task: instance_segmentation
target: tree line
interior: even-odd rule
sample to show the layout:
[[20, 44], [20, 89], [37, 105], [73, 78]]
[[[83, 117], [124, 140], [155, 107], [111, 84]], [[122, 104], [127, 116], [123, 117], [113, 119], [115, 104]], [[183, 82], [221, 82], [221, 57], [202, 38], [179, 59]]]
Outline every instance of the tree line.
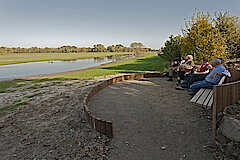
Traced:
[[134, 43], [131, 43], [130, 47], [126, 47], [121, 44], [113, 45], [108, 46], [107, 48], [102, 44], [97, 44], [92, 47], [81, 47], [81, 48], [74, 46], [63, 46], [56, 48], [51, 48], [47, 47], [43, 48], [36, 47], [26, 48], [16, 47], [18, 48], [11, 47], [13, 48], [3, 47], [5, 46], [0, 47], [0, 53], [70, 53], [89, 52], [144, 52], [157, 51], [150, 48], [146, 48], [142, 43], [136, 42], [132, 42]]
[[165, 46], [161, 48], [161, 52], [160, 55], [167, 60], [174, 60], [180, 56], [184, 56], [189, 54], [193, 55], [195, 60], [200, 61], [202, 57], [208, 57], [211, 59], [218, 57], [227, 58], [240, 58], [240, 22], [238, 17], [229, 14], [229, 12], [221, 13], [223, 12], [215, 12], [213, 18], [209, 13], [205, 14], [202, 12], [196, 9], [195, 12], [189, 21], [185, 21], [185, 27], [181, 29], [182, 35], [175, 36], [171, 35], [167, 41], [165, 42]]

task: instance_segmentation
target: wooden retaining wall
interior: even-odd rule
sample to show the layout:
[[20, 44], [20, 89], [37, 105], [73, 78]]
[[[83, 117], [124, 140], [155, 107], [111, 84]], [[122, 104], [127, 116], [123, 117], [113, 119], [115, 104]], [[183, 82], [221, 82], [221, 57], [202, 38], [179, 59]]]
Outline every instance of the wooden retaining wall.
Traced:
[[104, 88], [112, 84], [126, 80], [135, 79], [147, 78], [152, 77], [159, 77], [163, 74], [159, 73], [141, 73], [137, 74], [134, 74], [126, 75], [115, 77], [105, 81], [98, 85], [92, 88], [85, 98], [84, 99], [84, 112], [86, 119], [87, 123], [91, 126], [97, 131], [111, 138], [114, 136], [113, 129], [113, 123], [112, 121], [108, 121], [97, 117], [90, 111], [88, 104], [91, 98], [97, 93]]

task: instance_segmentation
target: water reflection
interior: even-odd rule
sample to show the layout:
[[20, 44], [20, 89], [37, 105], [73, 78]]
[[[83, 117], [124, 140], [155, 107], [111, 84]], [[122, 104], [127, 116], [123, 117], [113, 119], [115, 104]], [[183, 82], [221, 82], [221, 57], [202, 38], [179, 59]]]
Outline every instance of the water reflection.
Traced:
[[108, 63], [120, 60], [131, 59], [131, 58], [135, 58], [139, 55], [128, 54], [130, 55], [114, 55], [110, 56], [93, 58], [89, 59], [66, 60], [62, 61], [49, 61], [35, 62], [16, 64], [8, 65], [4, 65], [0, 66], [0, 81], [2, 81], [8, 79], [16, 78], [35, 75], [41, 75], [50, 74], [69, 71], [74, 70], [79, 70], [101, 65], [102, 64]]

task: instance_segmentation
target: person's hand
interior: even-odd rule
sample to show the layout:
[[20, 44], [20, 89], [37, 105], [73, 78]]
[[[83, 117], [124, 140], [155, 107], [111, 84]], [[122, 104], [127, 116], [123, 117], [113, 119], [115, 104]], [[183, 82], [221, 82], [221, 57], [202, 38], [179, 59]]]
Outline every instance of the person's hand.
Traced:
[[180, 69], [179, 65], [176, 69], [178, 72]]
[[210, 79], [214, 79], [217, 74], [218, 73], [215, 73], [211, 75], [210, 78]]

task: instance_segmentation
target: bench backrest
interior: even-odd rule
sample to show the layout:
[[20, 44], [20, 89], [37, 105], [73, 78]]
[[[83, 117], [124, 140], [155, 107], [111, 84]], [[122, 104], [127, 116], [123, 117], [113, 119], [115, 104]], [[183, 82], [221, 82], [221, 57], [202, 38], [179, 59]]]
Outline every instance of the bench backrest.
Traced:
[[225, 84], [223, 84], [215, 85], [213, 88], [213, 110], [212, 114], [213, 120], [213, 124], [212, 128], [213, 132], [213, 140], [215, 140], [216, 132], [216, 127], [217, 117], [218, 113], [225, 111], [224, 110], [227, 106], [235, 104], [240, 98], [240, 70], [237, 70], [233, 68], [229, 69], [229, 70], [231, 74], [231, 78], [226, 78], [225, 80]]
[[225, 83], [235, 82], [236, 81], [240, 80], [240, 70], [234, 68], [230, 68], [228, 69], [231, 74], [231, 77], [227, 77], [225, 81]]
[[214, 86], [213, 90], [214, 94], [213, 107], [216, 107], [216, 114], [217, 114], [224, 111], [223, 110], [228, 106], [234, 104], [239, 100], [240, 96], [240, 79], [239, 81], [228, 83], [223, 84]]
[[223, 84], [224, 80], [225, 82], [226, 76], [223, 76], [219, 82], [218, 85]]
[[240, 90], [239, 86], [240, 76], [240, 70], [234, 69], [236, 68], [230, 68], [229, 71], [231, 73], [231, 77], [230, 78], [228, 77], [225, 78], [224, 84], [220, 83], [222, 80], [222, 78], [218, 85], [215, 85], [213, 89], [214, 95], [213, 104], [216, 108], [216, 114], [220, 113], [221, 112], [229, 105], [235, 104], [239, 99], [240, 97]]

